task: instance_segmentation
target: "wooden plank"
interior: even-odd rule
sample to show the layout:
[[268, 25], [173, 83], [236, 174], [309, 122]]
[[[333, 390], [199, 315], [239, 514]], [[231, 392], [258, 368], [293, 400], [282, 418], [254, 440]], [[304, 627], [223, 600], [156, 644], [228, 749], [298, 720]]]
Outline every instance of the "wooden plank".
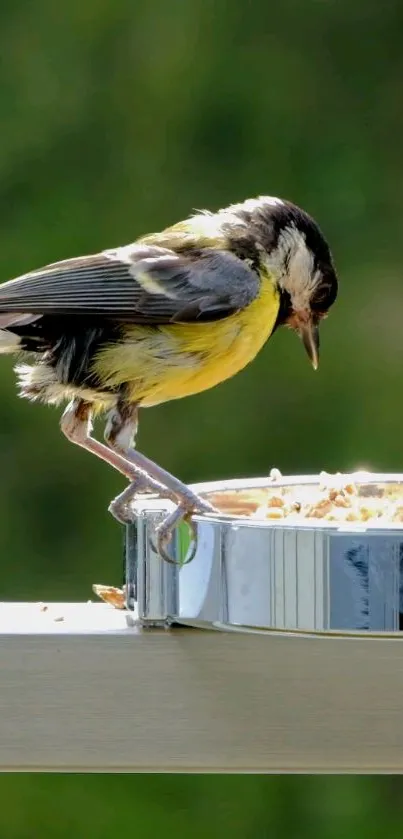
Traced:
[[181, 628], [143, 631], [127, 627], [124, 614], [101, 604], [53, 604], [44, 613], [37, 604], [11, 604], [0, 606], [0, 771], [259, 772], [401, 772], [403, 768], [403, 688], [402, 647], [400, 638], [371, 639], [367, 638], [309, 637], [301, 635], [232, 633]]

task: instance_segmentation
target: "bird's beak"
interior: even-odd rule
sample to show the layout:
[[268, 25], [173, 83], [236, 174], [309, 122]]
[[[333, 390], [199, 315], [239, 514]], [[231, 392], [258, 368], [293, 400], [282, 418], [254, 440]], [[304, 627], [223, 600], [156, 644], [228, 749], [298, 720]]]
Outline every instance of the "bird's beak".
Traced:
[[290, 319], [290, 324], [294, 330], [298, 333], [303, 343], [305, 349], [315, 371], [319, 364], [319, 330], [318, 323], [314, 321], [311, 314], [304, 313], [294, 313]]
[[307, 322], [299, 326], [299, 333], [305, 349], [315, 371], [318, 367], [319, 363], [319, 326], [310, 320]]

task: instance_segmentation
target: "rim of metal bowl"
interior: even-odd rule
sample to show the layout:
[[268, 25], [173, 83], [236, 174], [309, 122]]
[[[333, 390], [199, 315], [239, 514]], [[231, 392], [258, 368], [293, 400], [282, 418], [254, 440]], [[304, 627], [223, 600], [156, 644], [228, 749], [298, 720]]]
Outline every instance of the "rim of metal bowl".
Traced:
[[[348, 522], [314, 519], [295, 521], [288, 519], [258, 519], [251, 516], [220, 512], [215, 514], [211, 513], [195, 513], [192, 518], [196, 522], [206, 522], [220, 524], [228, 523], [234, 526], [292, 529], [330, 530], [349, 533], [362, 533], [366, 531], [388, 533], [403, 530], [403, 523], [394, 522], [389, 525], [379, 524], [377, 520]], [[254, 489], [273, 489], [277, 487], [320, 484], [321, 474], [310, 474], [308, 475], [283, 475], [279, 478], [273, 479], [269, 476], [249, 478], [236, 478], [194, 483], [189, 485], [193, 492], [202, 495], [208, 495], [215, 492], [238, 491]], [[403, 484], [403, 473], [373, 473], [361, 470], [356, 472], [336, 473], [328, 473], [330, 478], [337, 478], [361, 484]], [[156, 495], [151, 494], [144, 498], [138, 497], [133, 504], [133, 510], [143, 516], [160, 510], [163, 502], [163, 509], [170, 511], [174, 509], [174, 503], [168, 500], [163, 501]]]
[[[380, 524], [375, 520], [363, 522], [358, 521], [354, 522], [326, 521], [322, 519], [312, 519], [299, 521], [272, 519], [261, 519], [229, 513], [205, 513], [193, 515], [195, 521], [205, 521], [221, 523], [232, 523], [239, 526], [297, 529], [332, 530], [347, 532], [364, 532], [368, 530], [382, 532], [402, 531], [403, 523], [393, 522], [389, 525]], [[271, 480], [270, 476], [250, 478], [239, 478], [195, 483], [191, 485], [191, 490], [200, 495], [208, 495], [215, 492], [238, 491], [253, 489], [273, 489], [277, 487], [313, 485], [320, 484], [322, 479], [320, 474], [308, 475], [285, 475]], [[338, 478], [360, 484], [403, 484], [403, 473], [374, 473], [359, 470], [355, 472], [337, 473], [327, 473], [330, 479]]]

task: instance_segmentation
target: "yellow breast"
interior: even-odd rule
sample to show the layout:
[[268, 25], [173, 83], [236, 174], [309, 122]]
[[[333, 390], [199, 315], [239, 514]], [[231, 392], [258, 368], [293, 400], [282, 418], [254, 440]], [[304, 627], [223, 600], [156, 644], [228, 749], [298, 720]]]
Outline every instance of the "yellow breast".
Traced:
[[169, 324], [157, 328], [136, 326], [127, 328], [124, 343], [107, 347], [97, 358], [95, 369], [101, 380], [110, 385], [129, 384], [130, 399], [148, 406], [194, 394], [212, 387], [237, 373], [255, 357], [273, 330], [279, 307], [279, 294], [269, 277], [263, 277], [260, 294], [252, 304], [244, 310], [228, 318], [211, 323]]

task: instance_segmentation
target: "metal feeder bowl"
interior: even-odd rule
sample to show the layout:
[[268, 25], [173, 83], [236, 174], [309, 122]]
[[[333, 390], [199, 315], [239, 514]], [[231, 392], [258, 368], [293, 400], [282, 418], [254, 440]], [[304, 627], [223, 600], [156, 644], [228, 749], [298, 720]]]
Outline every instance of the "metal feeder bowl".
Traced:
[[[163, 625], [176, 623], [205, 628], [256, 632], [279, 631], [314, 633], [397, 633], [403, 624], [403, 524], [394, 524], [390, 527], [381, 526], [375, 521], [345, 523], [306, 519], [297, 524], [276, 520], [260, 520], [249, 517], [251, 490], [262, 490], [288, 486], [298, 487], [319, 484], [319, 476], [292, 476], [272, 480], [266, 478], [217, 482], [194, 485], [193, 490], [212, 501], [223, 513], [218, 515], [197, 515], [197, 549], [193, 560], [184, 565], [189, 548], [186, 524], [176, 530], [170, 549], [175, 565], [163, 561], [153, 547], [155, 528], [174, 507], [169, 501], [148, 497], [134, 503], [135, 522], [126, 529], [126, 586], [129, 609], [135, 609], [142, 626]], [[357, 474], [344, 476], [356, 484], [359, 494], [386, 494], [391, 490], [401, 490], [403, 503], [403, 474]]]

